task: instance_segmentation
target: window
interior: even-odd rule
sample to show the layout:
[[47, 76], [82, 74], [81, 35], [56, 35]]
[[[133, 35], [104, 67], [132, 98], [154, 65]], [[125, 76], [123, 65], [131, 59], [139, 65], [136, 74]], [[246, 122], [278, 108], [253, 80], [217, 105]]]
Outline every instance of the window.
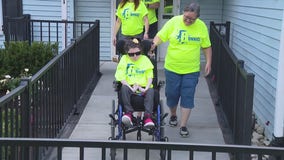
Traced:
[[167, 14], [172, 14], [173, 12], [173, 0], [165, 0], [164, 3], [164, 13]]

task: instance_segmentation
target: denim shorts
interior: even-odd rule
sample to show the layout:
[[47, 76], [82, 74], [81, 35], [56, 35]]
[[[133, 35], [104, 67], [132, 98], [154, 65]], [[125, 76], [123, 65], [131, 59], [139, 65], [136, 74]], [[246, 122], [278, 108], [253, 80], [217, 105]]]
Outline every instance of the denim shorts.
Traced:
[[184, 108], [190, 108], [190, 109], [194, 108], [194, 98], [196, 87], [198, 83], [200, 72], [196, 72], [187, 74], [178, 74], [165, 69], [166, 85], [165, 90], [165, 94], [167, 98], [167, 103], [168, 107], [172, 108], [177, 106], [180, 99], [180, 106]]

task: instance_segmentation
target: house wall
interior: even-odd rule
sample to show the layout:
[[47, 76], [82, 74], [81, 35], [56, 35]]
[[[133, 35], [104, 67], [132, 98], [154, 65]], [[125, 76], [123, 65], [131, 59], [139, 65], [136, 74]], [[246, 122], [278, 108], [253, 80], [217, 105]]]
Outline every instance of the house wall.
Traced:
[[29, 14], [31, 15], [31, 19], [48, 20], [61, 20], [61, 0], [23, 0], [23, 13], [25, 14]]
[[1, 49], [5, 48], [4, 44], [5, 38], [4, 34], [0, 34], [0, 49]]
[[111, 37], [112, 29], [111, 31], [112, 23], [112, 19], [113, 15], [112, 10], [112, 5], [113, 5], [111, 0], [76, 0], [75, 3], [75, 20], [80, 21], [91, 21], [100, 20], [100, 56], [101, 60], [110, 60], [111, 58], [111, 47], [112, 49]]
[[[223, 0], [197, 0], [200, 6], [200, 19], [202, 19], [207, 25], [209, 30], [210, 21], [214, 21], [214, 22], [218, 23], [222, 22], [222, 6]], [[189, 1], [187, 0], [181, 0], [181, 10], [180, 12], [182, 15], [184, 7], [187, 4], [189, 4]]]
[[[62, 20], [61, 15], [61, 0], [23, 0], [23, 14], [29, 14], [31, 15], [31, 19], [40, 20]], [[35, 23], [33, 29], [34, 27], [34, 35], [35, 41], [40, 41], [40, 30], [38, 26], [41, 24]], [[59, 27], [59, 50], [61, 51], [66, 47], [63, 47], [64, 45], [61, 40], [62, 38], [62, 34], [64, 26], [62, 25], [60, 26]], [[48, 39], [49, 35], [47, 35], [47, 31], [48, 29], [47, 25], [49, 24], [44, 23], [43, 26], [43, 37], [42, 41], [48, 41]], [[52, 26], [51, 24], [51, 41], [56, 41], [56, 27], [54, 23]], [[68, 9], [68, 15], [67, 13], [68, 20], [73, 20], [72, 14], [70, 14], [70, 9], [72, 5], [71, 1], [67, 1]], [[73, 31], [71, 26], [68, 26], [68, 35], [67, 39], [71, 39], [72, 35], [72, 31]]]
[[[61, 0], [22, 0], [23, 5], [23, 14], [29, 14], [31, 15], [31, 19], [42, 20], [61, 20]], [[68, 6], [68, 10], [70, 9], [71, 12], [68, 13], [68, 20], [73, 20], [72, 17], [72, 13], [71, 15], [69, 14], [73, 12], [72, 7], [72, 3], [69, 3]], [[4, 35], [0, 34], [0, 48], [4, 48], [3, 41], [4, 43], [5, 39]], [[35, 40], [38, 40], [39, 36], [37, 38], [37, 32], [39, 35], [39, 32], [36, 28], [35, 31], [35, 38], [36, 36]], [[59, 48], [63, 50], [62, 46], [61, 41], [59, 44]], [[55, 38], [51, 38], [51, 41], [56, 41], [56, 39]], [[62, 31], [62, 30], [60, 30], [59, 33], [60, 36]], [[54, 27], [50, 29], [55, 31]]]
[[245, 68], [247, 71], [255, 74], [254, 93], [254, 106], [253, 108], [259, 123], [261, 123], [265, 129], [265, 134], [270, 138], [272, 138], [274, 125], [275, 99], [277, 78], [280, 41], [281, 29], [284, 5], [284, 0], [273, 0], [269, 1], [265, 0], [224, 0], [223, 18], [223, 22], [227, 21], [231, 22], [230, 46], [238, 58], [244, 60], [245, 64]]

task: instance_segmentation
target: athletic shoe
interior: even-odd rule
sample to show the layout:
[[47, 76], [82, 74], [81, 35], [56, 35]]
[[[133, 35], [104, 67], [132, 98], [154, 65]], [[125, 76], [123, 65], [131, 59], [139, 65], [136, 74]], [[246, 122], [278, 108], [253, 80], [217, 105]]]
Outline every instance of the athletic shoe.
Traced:
[[123, 115], [122, 118], [122, 123], [127, 127], [129, 127], [133, 125], [132, 120], [132, 113], [127, 113]]
[[154, 123], [151, 118], [147, 117], [149, 118], [145, 118], [144, 123], [144, 127], [149, 128], [150, 128], [154, 127]]
[[180, 135], [183, 137], [187, 137], [189, 135], [189, 131], [188, 131], [187, 127], [181, 127], [180, 130]]
[[169, 124], [172, 128], [173, 127], [177, 126], [178, 122], [177, 120], [177, 116], [173, 116], [173, 114], [170, 118]]

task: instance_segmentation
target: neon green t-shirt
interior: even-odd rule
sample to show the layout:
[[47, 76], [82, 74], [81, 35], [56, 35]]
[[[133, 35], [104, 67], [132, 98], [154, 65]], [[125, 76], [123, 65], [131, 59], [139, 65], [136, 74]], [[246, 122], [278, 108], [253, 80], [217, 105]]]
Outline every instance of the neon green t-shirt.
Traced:
[[117, 81], [126, 80], [128, 84], [132, 85], [134, 84], [138, 84], [146, 88], [148, 81], [149, 78], [153, 78], [153, 70], [154, 66], [153, 65], [147, 56], [143, 55], [140, 55], [140, 58], [136, 61], [132, 61], [129, 57], [128, 55], [123, 55], [122, 58], [121, 58], [116, 70], [115, 77]]
[[184, 74], [196, 72], [200, 71], [200, 48], [207, 48], [211, 46], [210, 37], [209, 39], [208, 30], [206, 24], [202, 20], [198, 19], [192, 24], [188, 26], [185, 25], [183, 21], [183, 15], [179, 15], [174, 17], [169, 20], [157, 34], [163, 42], [169, 41], [169, 43], [165, 59], [165, 63], [164, 67], [168, 70], [180, 74]]
[[[156, 10], [154, 9], [148, 8], [148, 14], [149, 24], [152, 24], [158, 21], [156, 14]], [[160, 2], [160, 0], [141, 0], [143, 1], [145, 5], [150, 4], [157, 3], [155, 2]]]
[[117, 10], [116, 14], [120, 19], [122, 24], [121, 27], [121, 31], [123, 35], [128, 36], [132, 36], [137, 35], [143, 32], [144, 22], [143, 17], [147, 15], [148, 13], [148, 11], [144, 3], [140, 3], [137, 9], [134, 12], [134, 6], [135, 8], [134, 2], [128, 2], [122, 7], [124, 8], [119, 7], [122, 5], [119, 5]]

